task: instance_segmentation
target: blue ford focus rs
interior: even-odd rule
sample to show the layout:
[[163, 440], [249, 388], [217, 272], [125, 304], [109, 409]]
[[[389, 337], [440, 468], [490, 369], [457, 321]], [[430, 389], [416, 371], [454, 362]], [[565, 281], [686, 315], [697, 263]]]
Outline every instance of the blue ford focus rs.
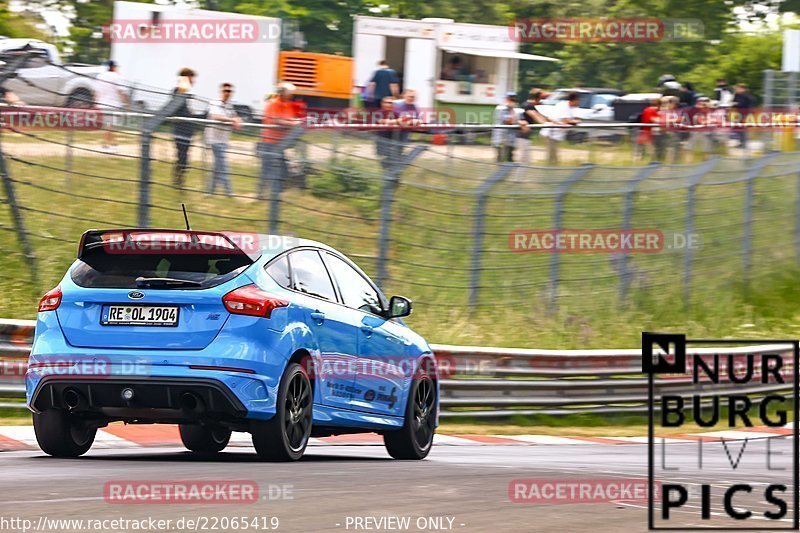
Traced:
[[89, 451], [98, 429], [116, 420], [134, 424], [178, 423], [183, 444], [194, 453], [211, 454], [225, 449], [233, 431], [250, 432], [257, 453], [266, 460], [289, 461], [300, 459], [310, 438], [361, 432], [379, 432], [392, 458], [421, 459], [428, 455], [438, 421], [438, 381], [434, 356], [425, 340], [406, 326], [401, 318], [411, 313], [411, 301], [398, 295], [389, 299], [348, 257], [323, 244], [308, 240], [267, 235], [174, 230], [122, 229], [87, 231], [81, 238], [77, 258], [58, 286], [42, 297], [26, 379], [27, 399], [41, 450], [57, 457], [77, 457]]

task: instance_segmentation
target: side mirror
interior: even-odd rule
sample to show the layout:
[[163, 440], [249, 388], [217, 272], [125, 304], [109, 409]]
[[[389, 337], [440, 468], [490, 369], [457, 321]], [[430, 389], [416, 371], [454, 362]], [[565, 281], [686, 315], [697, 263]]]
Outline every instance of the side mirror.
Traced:
[[592, 109], [596, 113], [606, 110], [608, 108], [607, 104], [599, 103], [594, 105]]
[[410, 300], [402, 296], [392, 296], [389, 301], [388, 318], [404, 317], [411, 314], [412, 304]]

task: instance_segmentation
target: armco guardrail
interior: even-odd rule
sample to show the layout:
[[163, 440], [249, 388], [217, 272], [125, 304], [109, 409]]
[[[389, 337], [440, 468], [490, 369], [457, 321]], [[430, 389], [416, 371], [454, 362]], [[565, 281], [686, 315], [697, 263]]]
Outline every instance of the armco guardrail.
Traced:
[[[608, 413], [641, 412], [647, 409], [647, 378], [641, 374], [641, 350], [539, 350], [441, 345], [431, 345], [437, 358], [440, 373], [442, 417], [472, 417], [479, 418], [537, 414], [559, 415], [571, 413]], [[34, 321], [0, 320], [0, 398], [24, 397], [23, 377], [34, 328]], [[692, 353], [730, 355], [734, 364], [752, 353], [777, 353], [783, 357], [786, 383], [752, 383], [738, 387], [736, 393], [757, 397], [791, 388], [793, 347], [787, 344], [728, 348], [724, 351], [707, 348], [695, 349]], [[686, 377], [656, 379], [655, 386], [658, 393], [693, 393], [706, 400], [713, 394], [719, 394], [719, 384], [712, 391], [706, 383], [695, 385]]]

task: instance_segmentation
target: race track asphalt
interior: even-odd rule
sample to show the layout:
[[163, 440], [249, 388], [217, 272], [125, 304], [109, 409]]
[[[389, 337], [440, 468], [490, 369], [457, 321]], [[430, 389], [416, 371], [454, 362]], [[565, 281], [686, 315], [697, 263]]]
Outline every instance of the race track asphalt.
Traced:
[[[37, 451], [0, 452], [0, 527], [0, 531], [22, 531], [23, 522], [8, 522], [13, 518], [29, 520], [30, 530], [75, 531], [80, 529], [53, 520], [171, 519], [164, 531], [186, 531], [189, 518], [201, 521], [197, 530], [243, 530], [229, 522], [234, 517], [265, 517], [257, 530], [270, 523], [266, 517], [278, 517], [278, 531], [495, 531], [596, 532], [645, 531], [647, 526], [646, 501], [551, 504], [511, 503], [508, 484], [515, 479], [578, 481], [590, 479], [647, 480], [647, 446], [639, 444], [619, 445], [591, 444], [536, 446], [436, 446], [426, 461], [394, 461], [381, 446], [336, 446], [309, 448], [305, 457], [295, 464], [261, 463], [250, 448], [232, 448], [212, 459], [198, 458], [179, 448], [92, 450], [83, 458], [72, 460], [53, 459]], [[147, 503], [129, 504], [109, 503], [104, 496], [105, 484], [129, 481], [188, 481], [219, 481], [232, 480], [255, 482], [261, 491], [257, 503]], [[707, 476], [725, 483], [736, 482], [765, 483], [765, 466], [757, 447], [752, 443], [732, 476], [724, 458], [707, 443], [704, 468], [697, 478]], [[667, 445], [670, 463], [691, 465], [698, 450], [693, 443]], [[687, 506], [677, 514], [683, 525], [702, 525], [697, 505]], [[773, 453], [791, 452], [791, 439], [773, 439]], [[377, 522], [387, 516], [408, 517], [409, 527], [396, 522]], [[768, 523], [758, 516], [751, 526], [790, 525], [788, 521]], [[712, 512], [720, 512], [723, 506], [715, 495]], [[116, 531], [134, 531], [119, 522]], [[683, 479], [691, 483], [693, 474], [683, 473]], [[732, 449], [735, 460], [741, 443]]]

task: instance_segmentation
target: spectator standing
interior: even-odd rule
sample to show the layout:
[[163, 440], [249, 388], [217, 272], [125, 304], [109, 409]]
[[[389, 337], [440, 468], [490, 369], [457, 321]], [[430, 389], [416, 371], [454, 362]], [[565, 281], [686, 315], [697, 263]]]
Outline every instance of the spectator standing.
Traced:
[[390, 68], [386, 60], [381, 60], [370, 81], [367, 88], [367, 93], [371, 94], [373, 103], [370, 107], [374, 109], [381, 107], [383, 99], [388, 96], [397, 98], [399, 94], [399, 81], [397, 73], [394, 69]]
[[[123, 110], [128, 101], [128, 97], [123, 80], [118, 71], [118, 64], [110, 59], [107, 64], [107, 70], [99, 74], [94, 80], [93, 87], [96, 105], [102, 110], [114, 112]], [[108, 114], [103, 117], [104, 132], [102, 149], [109, 151], [117, 152], [117, 144], [114, 133], [114, 128], [120, 126], [121, 118], [112, 114]]]
[[697, 98], [695, 106], [686, 112], [687, 119], [687, 124], [690, 128], [689, 139], [687, 143], [687, 150], [697, 155], [710, 152], [713, 146], [711, 138], [711, 119], [710, 98], [703, 96]]
[[220, 184], [226, 194], [231, 196], [232, 192], [229, 177], [229, 172], [226, 155], [232, 128], [238, 129], [241, 122], [230, 101], [234, 89], [232, 83], [223, 83], [220, 88], [220, 98], [211, 102], [209, 107], [208, 114], [209, 119], [225, 123], [221, 125], [209, 125], [205, 131], [205, 143], [211, 147], [214, 162], [211, 179], [208, 190], [209, 194], [214, 194], [218, 183]]
[[733, 106], [734, 96], [733, 92], [729, 86], [726, 79], [722, 78], [716, 79], [716, 86], [714, 90], [714, 98], [717, 102], [717, 108], [727, 108]]
[[[513, 162], [513, 153], [516, 141], [517, 133], [516, 129], [510, 128], [495, 128], [492, 132], [492, 145], [497, 149], [497, 162]], [[498, 125], [507, 126], [519, 124], [520, 117], [516, 109], [517, 101], [517, 97], [516, 93], [510, 92], [505, 95], [505, 102], [497, 106], [494, 112], [494, 117], [493, 124]]]
[[[173, 127], [173, 133], [176, 150], [176, 162], [173, 175], [173, 184], [179, 188], [183, 187], [185, 180], [185, 174], [188, 167], [188, 153], [191, 146], [192, 138], [196, 129], [196, 125], [188, 121], [175, 121]], [[206, 113], [194, 114], [188, 105], [191, 98], [191, 91], [197, 74], [191, 68], [184, 68], [179, 71], [178, 83], [173, 92], [174, 97], [181, 95], [185, 95], [180, 106], [172, 115], [176, 117], [197, 118], [206, 118]]]
[[575, 109], [580, 105], [580, 98], [578, 92], [569, 92], [563, 100], [559, 101], [554, 107], [552, 115], [550, 118], [555, 127], [548, 128], [544, 128], [541, 134], [547, 138], [547, 154], [548, 164], [552, 166], [558, 165], [558, 144], [566, 139], [566, 134], [565, 127], [577, 125], [580, 121], [575, 114]]
[[516, 141], [518, 150], [520, 154], [519, 160], [522, 164], [526, 165], [530, 164], [531, 145], [530, 138], [536, 131], [529, 126], [536, 124], [543, 124], [547, 122], [547, 118], [538, 111], [536, 107], [546, 95], [541, 89], [534, 88], [529, 91], [527, 102], [524, 107], [519, 121], [520, 127]]
[[640, 122], [646, 124], [652, 124], [655, 126], [647, 127], [641, 127], [638, 132], [636, 140], [636, 150], [637, 158], [642, 158], [650, 150], [654, 161], [662, 161], [664, 156], [664, 152], [661, 133], [657, 126], [660, 121], [660, 115], [659, 110], [660, 102], [660, 98], [655, 98], [648, 107], [644, 109], [641, 115]]
[[275, 95], [266, 102], [263, 114], [262, 124], [274, 127], [263, 129], [260, 149], [262, 157], [262, 179], [259, 189], [259, 197], [263, 198], [265, 190], [265, 179], [270, 178], [277, 187], [282, 188], [283, 181], [288, 177], [288, 166], [284, 150], [279, 149], [279, 144], [284, 138], [291, 127], [301, 124], [301, 120], [298, 116], [298, 108], [293, 101], [295, 86], [290, 83], [280, 83], [277, 88]]
[[679, 132], [675, 131], [678, 124], [682, 123], [683, 116], [679, 109], [679, 100], [677, 96], [663, 96], [660, 101], [659, 120], [662, 126], [661, 141], [664, 152], [664, 159], [666, 160], [669, 154], [669, 163], [677, 163], [680, 158], [680, 144], [678, 136]]
[[682, 83], [680, 91], [679, 100], [679, 104], [681, 108], [690, 108], [695, 105], [697, 96], [692, 83], [687, 81]]
[[[747, 85], [743, 83], [738, 83], [734, 89], [733, 106], [738, 113], [738, 121], [745, 122], [755, 105], [755, 98], [749, 92]], [[747, 141], [747, 133], [744, 126], [734, 132], [734, 138], [738, 139], [740, 148], [746, 149]]]
[[386, 96], [381, 102], [380, 110], [373, 114], [373, 123], [385, 127], [376, 131], [376, 153], [381, 159], [381, 164], [385, 170], [392, 166], [400, 156], [402, 149], [397, 134], [398, 130], [397, 127], [401, 125], [401, 121], [400, 117], [394, 108], [394, 99], [390, 96]]
[[420, 119], [419, 112], [416, 106], [416, 91], [409, 89], [405, 89], [402, 95], [402, 99], [398, 102], [394, 103], [393, 109], [398, 118], [399, 122], [402, 127], [396, 138], [403, 144], [407, 143], [410, 133], [409, 128], [420, 123]]

